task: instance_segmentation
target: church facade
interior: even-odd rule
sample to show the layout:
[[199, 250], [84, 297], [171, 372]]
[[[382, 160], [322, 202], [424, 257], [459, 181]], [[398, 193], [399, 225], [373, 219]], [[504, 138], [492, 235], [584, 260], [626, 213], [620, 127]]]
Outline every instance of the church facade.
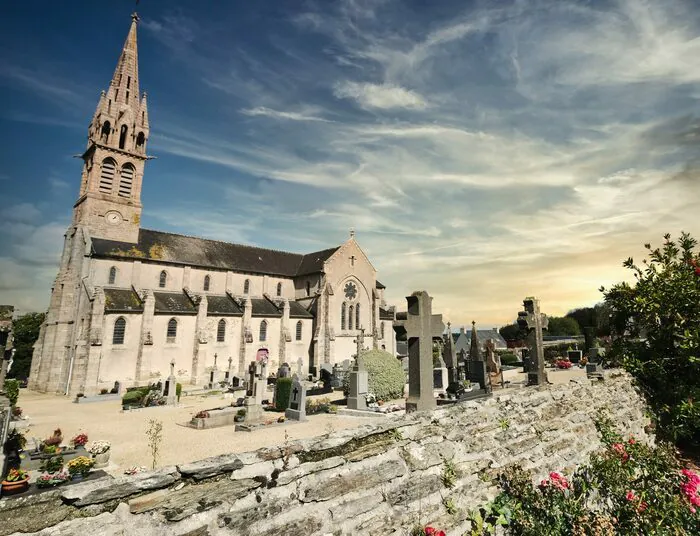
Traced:
[[363, 328], [367, 343], [395, 354], [394, 308], [386, 305], [383, 285], [376, 279], [377, 271], [357, 243], [353, 231], [343, 244], [317, 252], [298, 254], [144, 229], [140, 225], [142, 209], [141, 194], [149, 135], [149, 122], [146, 93], [139, 94], [137, 39], [138, 18], [135, 14], [108, 91], [103, 91], [89, 128], [79, 193], [65, 238], [58, 274], [52, 288], [49, 309], [34, 350], [29, 385], [34, 390], [67, 394], [93, 394], [120, 382], [122, 386], [143, 385], [168, 375], [173, 360], [179, 382], [204, 385], [213, 366], [242, 377], [250, 361], [266, 355], [271, 372], [286, 361], [295, 372], [315, 374], [355, 355], [355, 338]]

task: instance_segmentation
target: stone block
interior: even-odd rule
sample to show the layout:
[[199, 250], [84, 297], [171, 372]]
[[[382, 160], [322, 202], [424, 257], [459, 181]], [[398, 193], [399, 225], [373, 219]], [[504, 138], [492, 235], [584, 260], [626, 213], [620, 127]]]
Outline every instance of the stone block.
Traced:
[[166, 520], [172, 522], [180, 521], [188, 517], [217, 507], [224, 503], [231, 504], [240, 498], [246, 496], [250, 491], [261, 487], [261, 482], [251, 479], [244, 479], [233, 481], [225, 479], [224, 480], [208, 482], [198, 485], [191, 485], [173, 493], [157, 508]]
[[440, 475], [428, 474], [413, 474], [407, 479], [403, 480], [386, 494], [386, 499], [388, 503], [394, 506], [401, 505], [407, 505], [419, 501], [443, 488], [443, 486]]
[[62, 490], [61, 497], [65, 502], [78, 506], [83, 506], [105, 502], [114, 499], [118, 499], [144, 491], [159, 489], [167, 487], [180, 479], [180, 475], [175, 466], [170, 466], [159, 470], [141, 473], [134, 475], [121, 477], [113, 479], [103, 479], [72, 485]]
[[187, 477], [199, 480], [230, 472], [242, 468], [244, 465], [243, 461], [236, 454], [225, 454], [213, 457], [187, 464], [176, 466], [183, 477]]
[[[300, 498], [303, 503], [318, 501], [324, 501], [356, 491], [370, 489], [378, 485], [404, 475], [407, 471], [406, 467], [402, 461], [395, 459], [391, 459], [372, 466], [365, 464], [353, 465], [351, 469], [340, 471], [329, 471], [316, 474]], [[327, 478], [326, 473], [333, 474], [332, 478]]]
[[278, 485], [283, 486], [309, 475], [322, 471], [334, 468], [345, 464], [346, 460], [342, 457], [338, 456], [336, 457], [328, 458], [318, 462], [310, 462], [302, 464], [293, 469], [281, 472], [278, 477], [277, 480]]

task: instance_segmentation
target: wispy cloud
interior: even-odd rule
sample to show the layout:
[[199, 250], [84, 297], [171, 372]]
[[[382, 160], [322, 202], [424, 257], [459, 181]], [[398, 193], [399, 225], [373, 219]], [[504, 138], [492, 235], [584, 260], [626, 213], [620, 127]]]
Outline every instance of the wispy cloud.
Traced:
[[284, 119], [296, 121], [305, 121], [332, 122], [325, 118], [298, 112], [274, 110], [266, 107], [262, 106], [248, 109], [242, 109], [240, 113], [250, 116], [263, 116], [275, 119]]
[[425, 109], [428, 105], [422, 96], [413, 91], [401, 87], [385, 84], [358, 83], [345, 81], [339, 83], [335, 86], [334, 93], [337, 98], [350, 98], [356, 100], [361, 107], [368, 108], [390, 109], [394, 108]]

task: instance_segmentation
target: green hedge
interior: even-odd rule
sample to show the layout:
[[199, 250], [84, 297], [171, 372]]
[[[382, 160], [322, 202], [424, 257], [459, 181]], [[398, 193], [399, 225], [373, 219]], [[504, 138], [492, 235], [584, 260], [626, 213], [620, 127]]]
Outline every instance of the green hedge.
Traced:
[[[369, 392], [375, 395], [377, 400], [387, 401], [402, 398], [406, 381], [406, 376], [401, 363], [396, 357], [388, 352], [381, 350], [371, 350], [361, 354], [365, 369], [368, 371], [368, 384]], [[349, 373], [343, 380], [343, 391], [346, 397], [349, 395]]]
[[122, 404], [137, 404], [141, 402], [145, 395], [149, 392], [148, 388], [141, 388], [127, 391], [122, 398]]
[[506, 352], [508, 353], [503, 353], [500, 357], [502, 366], [503, 365], [512, 365], [520, 361], [519, 360], [518, 358], [515, 354], [511, 352]]
[[278, 378], [275, 385], [275, 408], [279, 411], [287, 410], [289, 402], [292, 385], [292, 378], [288, 377]]

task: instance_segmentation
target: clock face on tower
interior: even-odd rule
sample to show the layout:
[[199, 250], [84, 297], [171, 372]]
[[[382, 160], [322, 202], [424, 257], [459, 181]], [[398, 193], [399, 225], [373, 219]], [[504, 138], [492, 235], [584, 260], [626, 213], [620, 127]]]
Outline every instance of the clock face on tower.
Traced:
[[122, 217], [120, 213], [115, 211], [110, 211], [105, 214], [105, 219], [109, 224], [114, 225], [118, 224], [122, 221]]
[[356, 297], [357, 293], [357, 289], [354, 283], [353, 282], [349, 282], [345, 285], [344, 289], [345, 297], [350, 300], [352, 300]]

